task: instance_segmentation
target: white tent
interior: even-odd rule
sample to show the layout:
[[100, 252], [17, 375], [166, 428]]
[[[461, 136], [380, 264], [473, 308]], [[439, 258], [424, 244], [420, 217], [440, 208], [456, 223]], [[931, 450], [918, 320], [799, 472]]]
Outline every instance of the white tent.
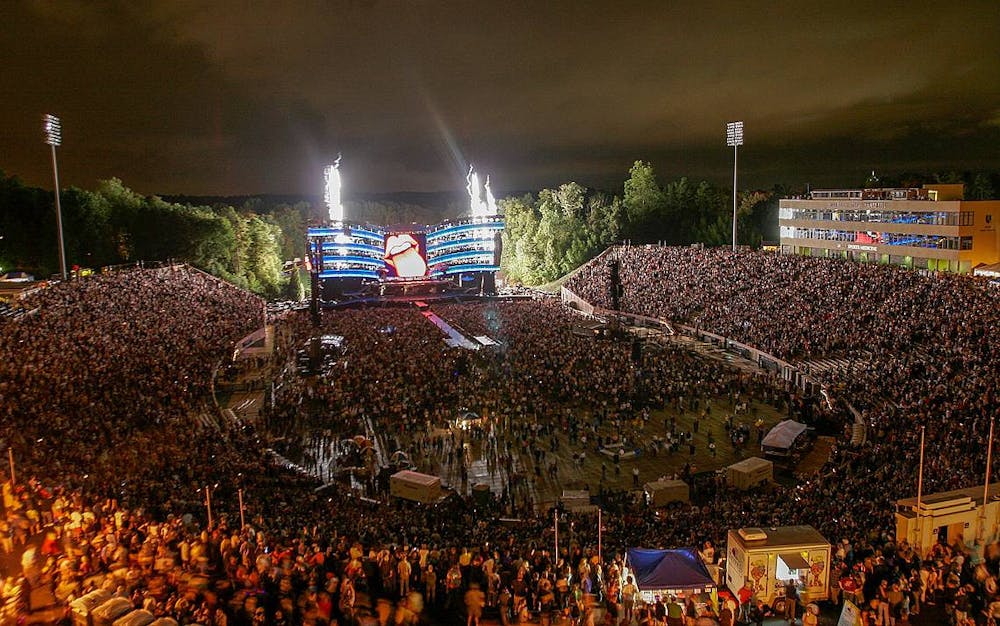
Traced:
[[793, 420], [784, 420], [771, 429], [763, 439], [761, 444], [763, 449], [767, 452], [774, 452], [780, 454], [786, 453], [792, 446], [795, 440], [807, 429], [806, 425], [797, 422]]

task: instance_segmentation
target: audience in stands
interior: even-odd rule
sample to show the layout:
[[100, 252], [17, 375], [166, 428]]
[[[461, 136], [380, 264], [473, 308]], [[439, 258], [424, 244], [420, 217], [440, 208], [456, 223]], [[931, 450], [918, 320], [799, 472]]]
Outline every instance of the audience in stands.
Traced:
[[[222, 423], [212, 428], [195, 416], [216, 413], [210, 399], [211, 373], [236, 340], [262, 325], [261, 300], [196, 271], [181, 267], [105, 275], [48, 289], [31, 296], [35, 315], [0, 322], [0, 417], [17, 461], [17, 484], [4, 489], [6, 528], [0, 550], [20, 557], [22, 577], [10, 576], [2, 591], [16, 613], [37, 586], [49, 588], [62, 605], [99, 585], [154, 614], [202, 624], [348, 624], [373, 615], [383, 623], [411, 624], [421, 613], [420, 591], [434, 610], [461, 611], [476, 587], [505, 623], [535, 614], [587, 624], [594, 606], [618, 608], [625, 546], [724, 544], [728, 529], [810, 523], [836, 543], [836, 587], [866, 606], [886, 580], [888, 615], [897, 620], [931, 602], [947, 602], [955, 624], [996, 607], [1000, 548], [986, 545], [984, 561], [975, 568], [963, 546], [923, 546], [922, 554], [894, 535], [893, 500], [914, 493], [921, 426], [928, 437], [923, 493], [974, 485], [985, 470], [985, 442], [991, 419], [997, 418], [998, 294], [965, 277], [927, 276], [897, 268], [727, 250], [630, 247], [613, 250], [621, 262], [624, 310], [690, 324], [795, 361], [834, 356], [850, 360], [852, 368], [825, 373], [829, 391], [860, 409], [869, 428], [868, 443], [853, 449], [843, 435], [826, 466], [797, 487], [737, 492], [711, 481], [700, 483], [699, 506], [671, 506], [655, 517], [624, 493], [600, 486], [604, 511], [603, 560], [597, 558], [594, 518], [567, 512], [558, 555], [551, 554], [551, 515], [536, 510], [519, 474], [545, 467], [557, 432], [566, 432], [575, 443], [590, 442], [614, 429], [628, 441], [631, 421], [648, 419], [650, 407], [678, 410], [716, 397], [780, 404], [798, 416], [805, 406], [792, 390], [763, 374], [750, 375], [669, 347], [633, 363], [628, 342], [598, 342], [573, 332], [573, 318], [552, 301], [435, 306], [435, 312], [470, 335], [490, 335], [502, 345], [476, 353], [443, 345], [440, 332], [412, 309], [374, 309], [325, 313], [320, 331], [344, 337], [345, 353], [312, 385], [281, 366], [266, 425]], [[264, 449], [308, 420], [336, 435], [383, 433], [388, 445], [429, 464], [447, 454], [461, 467], [463, 442], [431, 434], [453, 418], [457, 407], [495, 418], [488, 445], [511, 484], [484, 513], [471, 498], [453, 497], [434, 507], [380, 502], [338, 486], [322, 489], [316, 480], [276, 462]], [[275, 333], [279, 364], [294, 364], [295, 352], [316, 332], [306, 312], [284, 314]], [[585, 268], [567, 286], [581, 297], [607, 308], [608, 272], [603, 259]], [[850, 423], [852, 415], [836, 403], [825, 419]], [[316, 439], [307, 451], [319, 460], [327, 441]], [[238, 489], [246, 500], [246, 527], [240, 525]], [[203, 513], [209, 496], [215, 512], [211, 527]], [[378, 496], [383, 488], [373, 480], [367, 495]]]

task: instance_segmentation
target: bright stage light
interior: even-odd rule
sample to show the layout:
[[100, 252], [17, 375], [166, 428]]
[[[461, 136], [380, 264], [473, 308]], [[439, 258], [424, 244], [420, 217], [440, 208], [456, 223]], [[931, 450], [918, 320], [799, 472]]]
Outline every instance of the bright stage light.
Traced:
[[325, 166], [324, 173], [325, 187], [324, 200], [328, 208], [329, 220], [334, 223], [342, 222], [344, 218], [344, 209], [341, 203], [341, 179], [339, 171], [339, 164], [341, 158], [340, 154], [333, 165]]
[[478, 174], [474, 172], [474, 168], [470, 163], [469, 171], [467, 175], [467, 184], [466, 188], [470, 198], [470, 212], [473, 217], [487, 215], [487, 208], [482, 198], [482, 191], [479, 180]]
[[[470, 211], [472, 217], [482, 217], [495, 215], [499, 214], [496, 200], [491, 191], [489, 175], [487, 175], [485, 184], [481, 187], [478, 174], [474, 171], [474, 167], [471, 164], [467, 176], [467, 184], [466, 188], [470, 199]], [[485, 201], [483, 197], [485, 191]]]
[[484, 186], [486, 198], [487, 215], [496, 215], [500, 213], [497, 207], [496, 200], [490, 188], [490, 178], [488, 174]]

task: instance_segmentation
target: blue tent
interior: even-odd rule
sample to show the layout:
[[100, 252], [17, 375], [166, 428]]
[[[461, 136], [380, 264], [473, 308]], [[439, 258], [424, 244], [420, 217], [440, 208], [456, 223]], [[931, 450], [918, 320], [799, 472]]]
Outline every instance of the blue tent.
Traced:
[[712, 592], [716, 589], [716, 584], [695, 548], [687, 547], [674, 550], [630, 548], [627, 552], [627, 565], [635, 577], [635, 582], [640, 591], [646, 594], [686, 591], [694, 593]]

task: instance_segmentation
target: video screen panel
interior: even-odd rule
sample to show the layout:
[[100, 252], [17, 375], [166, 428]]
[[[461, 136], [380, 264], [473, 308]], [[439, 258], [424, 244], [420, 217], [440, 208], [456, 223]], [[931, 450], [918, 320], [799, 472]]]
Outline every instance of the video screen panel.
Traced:
[[875, 231], [856, 231], [855, 236], [855, 242], [865, 244], [879, 244], [883, 243], [883, 234]]
[[426, 234], [405, 232], [385, 235], [384, 255], [387, 277], [406, 278], [417, 278], [426, 276], [428, 272], [428, 267], [426, 255]]

